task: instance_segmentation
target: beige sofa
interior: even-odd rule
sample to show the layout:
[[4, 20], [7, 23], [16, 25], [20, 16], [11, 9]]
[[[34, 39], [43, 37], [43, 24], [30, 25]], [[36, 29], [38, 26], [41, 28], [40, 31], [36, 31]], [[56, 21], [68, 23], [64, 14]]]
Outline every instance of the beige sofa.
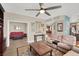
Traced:
[[74, 46], [73, 45], [72, 50], [69, 51], [65, 54], [62, 56], [79, 56], [79, 47]]
[[79, 56], [79, 53], [76, 52], [72, 50], [69, 51], [65, 54], [62, 56]]
[[46, 34], [46, 40], [50, 42], [56, 40], [61, 42], [64, 43], [71, 45], [76, 45], [76, 37], [71, 35], [60, 35], [54, 34], [50, 36], [47, 36]]
[[[76, 43], [76, 37], [75, 36], [67, 35], [51, 35], [49, 38], [47, 35], [46, 40], [47, 42], [51, 44], [48, 45], [59, 50], [65, 53], [72, 49], [72, 48]], [[57, 44], [57, 48], [56, 46], [52, 44], [52, 40], [53, 42], [54, 40], [61, 41]]]

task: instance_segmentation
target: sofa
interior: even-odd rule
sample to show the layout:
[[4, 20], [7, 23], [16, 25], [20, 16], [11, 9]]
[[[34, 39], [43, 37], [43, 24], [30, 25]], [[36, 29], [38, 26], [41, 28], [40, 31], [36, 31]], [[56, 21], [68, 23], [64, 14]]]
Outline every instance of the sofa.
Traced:
[[25, 37], [26, 33], [22, 32], [11, 32], [10, 35], [10, 39], [23, 39], [21, 38]]
[[[67, 35], [58, 35], [54, 34], [50, 36], [46, 36], [46, 40], [49, 44], [48, 45], [64, 53], [65, 53], [72, 49], [73, 45], [74, 47], [76, 43], [76, 37], [75, 36]], [[53, 42], [51, 41], [55, 41], [56, 40], [60, 42], [57, 44], [57, 47], [51, 43]]]
[[76, 52], [72, 50], [69, 51], [65, 54], [62, 56], [79, 56], [79, 53]]

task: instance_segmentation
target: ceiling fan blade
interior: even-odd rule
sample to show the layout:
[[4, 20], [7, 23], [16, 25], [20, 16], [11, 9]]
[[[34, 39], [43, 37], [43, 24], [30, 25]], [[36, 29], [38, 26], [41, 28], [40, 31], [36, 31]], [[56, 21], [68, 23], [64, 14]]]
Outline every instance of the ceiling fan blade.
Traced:
[[50, 7], [45, 9], [46, 10], [50, 10], [54, 9], [61, 8], [60, 4], [59, 6]]
[[40, 13], [39, 11], [36, 15], [36, 18]]
[[42, 8], [43, 3], [39, 3], [40, 9]]
[[49, 16], [51, 16], [46, 10], [45, 13], [46, 14]]
[[27, 11], [40, 11], [40, 9], [24, 9]]

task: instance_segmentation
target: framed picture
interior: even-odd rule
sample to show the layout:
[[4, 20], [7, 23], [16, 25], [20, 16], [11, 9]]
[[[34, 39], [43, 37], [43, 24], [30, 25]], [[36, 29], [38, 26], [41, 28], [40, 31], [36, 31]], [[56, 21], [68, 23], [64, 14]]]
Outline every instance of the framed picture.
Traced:
[[57, 30], [58, 32], [62, 32], [63, 30], [63, 23], [57, 23]]

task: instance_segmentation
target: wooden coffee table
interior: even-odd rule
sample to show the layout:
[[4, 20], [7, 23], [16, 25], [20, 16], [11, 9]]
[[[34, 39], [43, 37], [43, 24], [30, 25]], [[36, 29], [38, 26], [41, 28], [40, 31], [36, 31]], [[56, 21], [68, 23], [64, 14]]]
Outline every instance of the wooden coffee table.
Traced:
[[43, 42], [34, 42], [36, 43], [31, 43], [30, 46], [30, 50], [31, 52], [35, 52], [36, 54], [37, 55], [42, 56], [48, 54], [46, 53], [50, 53], [50, 56], [52, 56], [52, 51], [51, 47], [50, 47]]

